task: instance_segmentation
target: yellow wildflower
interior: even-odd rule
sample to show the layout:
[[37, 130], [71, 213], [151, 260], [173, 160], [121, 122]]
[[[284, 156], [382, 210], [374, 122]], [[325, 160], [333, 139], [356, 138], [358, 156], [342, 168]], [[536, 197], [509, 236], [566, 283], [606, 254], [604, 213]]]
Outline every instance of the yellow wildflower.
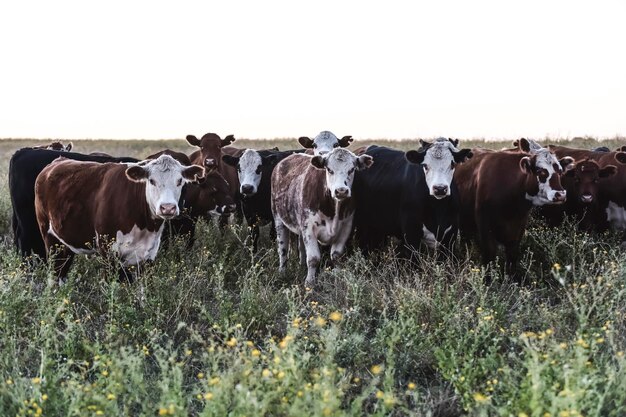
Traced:
[[379, 390], [376, 393], [376, 397], [377, 399], [381, 399], [384, 398], [384, 392]]
[[478, 393], [474, 393], [473, 397], [476, 402], [479, 403], [484, 403], [488, 401], [489, 401], [489, 397], [477, 392]]
[[381, 365], [373, 365], [370, 369], [372, 373], [372, 374], [376, 375], [380, 374], [383, 370], [383, 366]]
[[330, 313], [329, 317], [333, 322], [337, 322], [341, 321], [343, 317], [341, 313], [337, 311], [333, 311], [335, 312]]
[[416, 384], [413, 382], [409, 382], [407, 386], [409, 390], [414, 390], [416, 388]]
[[211, 400], [213, 397], [213, 393], [209, 392], [208, 392], [204, 394], [204, 399], [207, 400]]

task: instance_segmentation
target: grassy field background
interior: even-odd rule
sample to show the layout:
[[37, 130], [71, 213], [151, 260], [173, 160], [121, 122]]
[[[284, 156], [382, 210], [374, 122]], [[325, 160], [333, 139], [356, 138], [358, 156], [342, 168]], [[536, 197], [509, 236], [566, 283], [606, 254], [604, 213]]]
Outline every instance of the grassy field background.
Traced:
[[[237, 224], [222, 234], [211, 221], [199, 223], [196, 244], [189, 252], [178, 244], [159, 254], [155, 263], [142, 267], [134, 284], [118, 283], [116, 257], [76, 258], [67, 283], [59, 288], [46, 264], [27, 270], [11, 248], [8, 162], [14, 151], [43, 141], [0, 140], [0, 416], [156, 416], [409, 416], [501, 415], [506, 416], [626, 416], [626, 262], [616, 233], [591, 236], [577, 232], [573, 224], [552, 230], [533, 220], [521, 247], [528, 285], [519, 287], [501, 276], [495, 267], [493, 284], [485, 285], [475, 246], [461, 242], [456, 249], [457, 258], [441, 265], [424, 251], [420, 267], [411, 269], [389, 251], [370, 261], [353, 251], [338, 270], [323, 269], [315, 291], [303, 287], [305, 272], [292, 256], [286, 275], [278, 275], [276, 250], [264, 228], [259, 253], [250, 253], [246, 227]], [[162, 141], [73, 141], [75, 151], [142, 157], [167, 147], [189, 153], [194, 149], [182, 139]], [[238, 147], [297, 149], [296, 140], [236, 141]], [[603, 145], [613, 149], [626, 143], [621, 139], [599, 142], [591, 138], [575, 138], [570, 145], [587, 148]], [[352, 148], [373, 142], [403, 149], [416, 148], [419, 142], [356, 141]], [[461, 141], [461, 147], [510, 147], [511, 142]]]

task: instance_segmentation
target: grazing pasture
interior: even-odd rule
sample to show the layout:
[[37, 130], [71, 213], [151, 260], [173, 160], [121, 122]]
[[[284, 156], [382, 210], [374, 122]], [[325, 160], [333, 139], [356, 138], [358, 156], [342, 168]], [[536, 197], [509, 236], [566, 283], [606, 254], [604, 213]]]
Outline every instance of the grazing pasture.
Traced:
[[[350, 244], [346, 256], [337, 268], [331, 270], [328, 253], [323, 253], [315, 290], [303, 287], [306, 267], [299, 266], [296, 246], [283, 274], [279, 274], [276, 245], [263, 226], [257, 250], [253, 252], [246, 220], [221, 230], [214, 222], [199, 221], [194, 246], [189, 250], [182, 239], [159, 252], [154, 263], [137, 266], [137, 280], [131, 284], [118, 281], [119, 259], [112, 255], [89, 258], [78, 255], [64, 285], [58, 287], [52, 266], [39, 263], [27, 269], [11, 244], [11, 206], [8, 189], [8, 161], [17, 148], [45, 144], [40, 141], [0, 140], [0, 416], [388, 416], [626, 416], [626, 262], [619, 233], [585, 234], [570, 221], [551, 229], [532, 215], [520, 248], [519, 262], [525, 284], [520, 285], [502, 275], [502, 250], [497, 265], [489, 270], [481, 267], [478, 250], [472, 241], [457, 239], [452, 256], [442, 261], [425, 248], [413, 267], [387, 247], [368, 260]], [[195, 149], [182, 139], [153, 141], [73, 141], [72, 151], [141, 158], [166, 148], [191, 154]], [[297, 140], [237, 141], [233, 147], [300, 149]], [[599, 141], [579, 137], [566, 145], [589, 149], [602, 145], [614, 150], [626, 140]], [[374, 143], [405, 150], [419, 148], [419, 141], [388, 142], [355, 140], [349, 149]], [[511, 142], [460, 141], [460, 147], [511, 148]]]

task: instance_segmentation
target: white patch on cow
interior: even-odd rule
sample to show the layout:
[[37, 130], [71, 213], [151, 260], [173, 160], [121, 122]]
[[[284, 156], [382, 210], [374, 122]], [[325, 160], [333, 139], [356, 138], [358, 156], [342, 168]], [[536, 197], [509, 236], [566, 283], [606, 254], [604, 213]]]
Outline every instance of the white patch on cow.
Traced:
[[313, 139], [314, 147], [313, 146], [314, 155], [322, 155], [330, 152], [339, 146], [339, 140], [332, 132], [328, 131], [322, 131]]
[[423, 226], [423, 241], [426, 245], [428, 247], [431, 249], [436, 249], [438, 244], [437, 240], [434, 234], [424, 225]]
[[617, 229], [622, 230], [626, 229], [626, 209], [620, 206], [613, 201], [609, 201], [608, 207], [606, 208], [607, 218], [613, 229]]
[[[442, 138], [437, 138], [427, 150], [422, 164], [425, 174], [426, 182], [430, 195], [438, 199], [444, 198], [450, 195], [451, 189], [451, 185], [455, 168], [453, 152], [459, 152], [448, 139]], [[445, 194], [441, 192], [436, 193], [437, 187], [441, 190], [445, 189]]]
[[560, 175], [560, 172], [555, 171], [554, 164], [560, 167], [559, 161], [557, 159], [548, 149], [542, 148], [539, 149], [533, 149], [533, 152], [536, 156], [536, 169], [545, 169], [548, 173], [548, 179], [543, 183], [537, 178], [539, 189], [537, 195], [532, 195], [526, 194], [526, 199], [532, 202], [533, 205], [540, 206], [553, 203], [557, 193], [566, 196], [566, 190], [554, 190], [549, 183], [553, 175]]
[[52, 222], [49, 225], [48, 233], [52, 235], [57, 239], [64, 245], [70, 249], [70, 250], [76, 254], [83, 254], [87, 255], [95, 253], [95, 249], [90, 249], [78, 248], [73, 246], [69, 244], [57, 234], [54, 230], [52, 226]]
[[141, 229], [135, 224], [129, 233], [125, 234], [120, 231], [117, 232], [115, 240], [111, 246], [112, 250], [118, 254], [122, 260], [124, 266], [135, 265], [147, 260], [154, 260], [157, 254], [160, 243], [162, 232], [164, 228], [164, 222], [157, 231], [150, 231], [146, 229]]
[[[259, 153], [255, 150], [247, 149], [240, 157], [238, 165], [238, 176], [240, 184], [240, 192], [245, 195], [254, 195], [257, 191], [262, 175], [262, 159]], [[244, 194], [243, 190], [245, 186], [252, 186], [252, 192]]]

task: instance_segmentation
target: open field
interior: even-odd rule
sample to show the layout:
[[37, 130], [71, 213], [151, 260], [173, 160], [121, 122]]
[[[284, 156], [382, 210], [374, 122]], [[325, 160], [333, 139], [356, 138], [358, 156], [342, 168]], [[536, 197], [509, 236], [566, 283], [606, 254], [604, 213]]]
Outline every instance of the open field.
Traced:
[[[158, 416], [387, 416], [619, 416], [626, 416], [626, 261], [616, 233], [594, 236], [582, 234], [571, 224], [552, 230], [533, 220], [522, 245], [522, 261], [528, 285], [521, 287], [502, 277], [499, 268], [492, 270], [493, 284], [485, 285], [475, 246], [458, 243], [455, 260], [440, 264], [425, 252], [420, 267], [414, 270], [388, 252], [371, 261], [352, 251], [338, 270], [324, 269], [314, 292], [303, 287], [305, 272], [291, 256], [287, 274], [279, 276], [276, 249], [264, 228], [259, 253], [250, 252], [246, 228], [237, 224], [223, 234], [211, 223], [200, 223], [193, 251], [175, 244], [138, 272], [138, 280], [130, 285], [117, 281], [117, 259], [76, 257], [67, 283], [61, 287], [53, 285], [53, 273], [45, 264], [27, 271], [11, 248], [8, 162], [15, 149], [43, 142], [0, 139], [0, 416]], [[194, 149], [182, 139], [174, 141], [73, 141], [75, 151], [142, 157], [167, 147], [189, 153]], [[294, 149], [296, 140], [253, 141], [237, 140], [235, 147]], [[626, 140], [597, 141], [578, 137], [571, 146], [617, 148]], [[510, 147], [511, 142], [461, 142], [461, 146]], [[418, 147], [417, 141], [389, 142], [389, 146], [405, 149]], [[353, 148], [373, 142], [357, 140]], [[146, 300], [140, 304], [142, 286]]]

